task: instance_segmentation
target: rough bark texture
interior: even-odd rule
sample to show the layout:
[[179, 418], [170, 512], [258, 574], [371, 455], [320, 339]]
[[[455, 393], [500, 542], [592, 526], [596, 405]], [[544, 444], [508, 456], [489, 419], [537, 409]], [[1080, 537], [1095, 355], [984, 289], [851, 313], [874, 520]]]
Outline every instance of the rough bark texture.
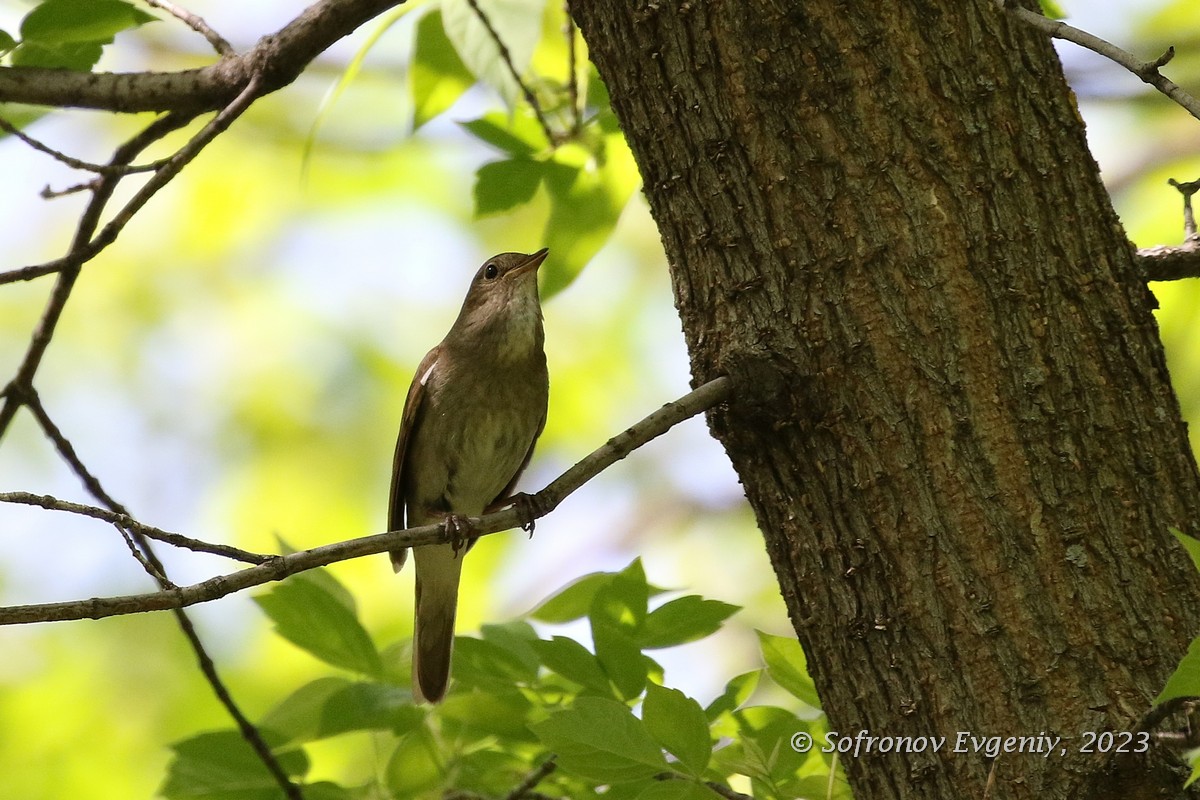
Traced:
[[572, 5], [635, 153], [668, 256], [696, 381], [730, 373], [736, 400], [710, 419], [744, 483], [834, 731], [899, 736], [1062, 735], [1066, 756], [939, 754], [867, 756], [843, 761], [858, 798], [982, 798], [1018, 798], [1173, 796], [1182, 784], [1159, 753], [1113, 762], [1079, 753], [1085, 731], [1129, 730], [1144, 713], [1198, 630], [1200, 581], [1168, 528], [1196, 533], [1200, 482], [1166, 370], [1148, 293], [1088, 151], [1080, 121], [1051, 45], [985, 0], [909, 0], [897, 3], [823, 3], [792, 0], [575, 0]]

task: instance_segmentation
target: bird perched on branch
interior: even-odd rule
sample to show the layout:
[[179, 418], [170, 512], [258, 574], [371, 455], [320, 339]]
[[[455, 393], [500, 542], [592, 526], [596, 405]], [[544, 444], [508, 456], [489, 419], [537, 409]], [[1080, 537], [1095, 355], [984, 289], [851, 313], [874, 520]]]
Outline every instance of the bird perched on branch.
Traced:
[[[407, 394], [394, 459], [389, 508], [389, 530], [445, 521], [453, 543], [413, 547], [416, 575], [416, 595], [413, 653], [413, 686], [416, 697], [435, 703], [443, 697], [448, 685], [462, 557], [473, 543], [466, 518], [500, 507], [512, 494], [518, 478], [527, 465], [547, 417], [548, 381], [537, 271], [549, 252], [544, 248], [533, 254], [503, 253], [488, 259], [476, 272], [456, 321], [443, 340], [422, 359]], [[406, 563], [407, 548], [390, 552], [396, 572]]]

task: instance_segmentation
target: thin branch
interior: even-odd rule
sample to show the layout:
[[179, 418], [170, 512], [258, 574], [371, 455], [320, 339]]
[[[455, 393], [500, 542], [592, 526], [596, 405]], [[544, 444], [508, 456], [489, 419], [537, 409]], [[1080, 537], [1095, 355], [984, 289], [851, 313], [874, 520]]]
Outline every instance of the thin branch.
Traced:
[[[406, 547], [450, 542], [443, 523], [357, 538], [269, 559], [265, 563], [172, 590], [145, 594], [0, 608], [0, 625], [101, 618], [159, 610], [176, 609], [216, 599], [301, 572], [337, 562]], [[552, 511], [568, 496], [611, 465], [680, 422], [705, 411], [728, 399], [732, 390], [729, 378], [719, 377], [658, 410], [603, 445], [530, 498], [530, 503], [469, 519], [472, 536], [487, 535], [520, 527]]]
[[158, 169], [162, 162], [155, 162], [143, 165], [125, 165], [97, 164], [78, 159], [56, 150], [33, 138], [4, 118], [0, 116], [0, 129], [14, 136], [32, 148], [49, 156], [72, 168], [107, 175], [122, 175], [152, 171]]
[[63, 257], [43, 264], [23, 268], [0, 274], [0, 284], [24, 280], [63, 270], [70, 266], [76, 269], [92, 259], [115, 241], [122, 229], [145, 204], [199, 154], [202, 149], [226, 129], [260, 96], [262, 83], [258, 77], [253, 77], [240, 93], [190, 140], [174, 154], [163, 161], [159, 168], [126, 205], [122, 207], [95, 237], [81, 246], [75, 246]]
[[[173, 608], [172, 612], [180, 629], [196, 656], [199, 668], [219, 701], [233, 719], [241, 734], [290, 800], [304, 800], [299, 787], [292, 782], [258, 729], [243, 712], [230, 693], [190, 618], [182, 608]], [[35, 392], [27, 388], [24, 395], [24, 403], [34, 414], [46, 434], [52, 441], [62, 457], [81, 480], [89, 492], [108, 506], [115, 513], [130, 517], [127, 509], [112, 497], [82, 462], [71, 443], [48, 415]], [[165, 567], [154, 551], [149, 539], [136, 529], [120, 528], [121, 532], [133, 555], [164, 592], [179, 591], [167, 576]]]
[[523, 79], [517, 70], [509, 50], [490, 20], [480, 6], [477, 0], [466, 0], [487, 31], [489, 35], [497, 47], [502, 60], [511, 75], [521, 90], [526, 101], [532, 109], [539, 124], [548, 142], [553, 145], [557, 140], [533, 91]]
[[236, 52], [230, 43], [218, 34], [208, 25], [204, 19], [193, 13], [176, 5], [168, 0], [145, 0], [147, 5], [160, 9], [177, 18], [204, 37], [220, 56], [235, 56]]
[[568, 91], [571, 108], [571, 135], [578, 135], [582, 127], [582, 110], [580, 103], [577, 58], [577, 33], [575, 24], [570, 12], [569, 3], [565, 0], [563, 9], [566, 20], [564, 30], [568, 51]]
[[504, 800], [522, 800], [529, 797], [534, 788], [557, 769], [556, 756], [552, 755], [537, 768], [529, 773], [523, 781], [505, 796]]
[[[100, 218], [120, 179], [119, 175], [109, 174], [99, 176], [91, 199], [80, 218], [67, 257], [61, 259], [51, 272], [58, 272], [59, 276], [29, 344], [26, 354], [4, 394], [5, 403], [0, 408], [0, 440], [4, 436], [19, 406], [28, 398], [33, 398], [32, 382], [78, 276], [83, 260], [79, 254], [86, 246], [99, 224]], [[109, 163], [114, 166], [127, 165], [146, 148], [192, 118], [181, 114], [168, 114], [156, 120], [116, 150]]]
[[93, 506], [62, 500], [51, 496], [22, 492], [0, 492], [0, 503], [7, 503], [34, 506], [53, 511], [66, 512], [103, 521], [125, 530], [134, 531], [148, 538], [191, 551], [211, 554], [251, 564], [260, 564], [270, 560], [273, 556], [254, 553], [231, 546], [207, 542], [146, 525], [128, 515]]
[[1164, 281], [1195, 277], [1200, 277], [1200, 235], [1198, 235], [1191, 199], [1193, 194], [1200, 190], [1200, 181], [1180, 182], [1172, 178], [1167, 182], [1181, 193], [1183, 202], [1184, 243], [1180, 246], [1159, 246], [1139, 250], [1136, 256], [1143, 273], [1147, 280]]
[[996, 0], [1001, 7], [1023, 22], [1054, 38], [1070, 41], [1094, 52], [1124, 67], [1144, 82], [1152, 86], [1181, 106], [1196, 118], [1200, 120], [1200, 101], [1161, 74], [1160, 69], [1174, 57], [1174, 47], [1170, 48], [1160, 57], [1152, 61], [1141, 61], [1132, 54], [1103, 39], [1058, 20], [1051, 19], [1019, 5], [1013, 0]]

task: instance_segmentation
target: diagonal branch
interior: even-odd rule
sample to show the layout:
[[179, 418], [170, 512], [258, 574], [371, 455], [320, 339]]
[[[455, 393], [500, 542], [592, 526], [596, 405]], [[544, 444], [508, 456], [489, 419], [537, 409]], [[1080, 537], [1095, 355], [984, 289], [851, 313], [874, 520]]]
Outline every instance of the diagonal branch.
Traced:
[[127, 514], [93, 506], [63, 500], [51, 496], [22, 492], [0, 492], [0, 503], [5, 503], [34, 506], [48, 510], [66, 512], [107, 522], [123, 530], [134, 532], [150, 539], [188, 550], [216, 555], [251, 564], [261, 564], [270, 560], [271, 556], [251, 552], [227, 545], [212, 543], [177, 534], [144, 524]]
[[1158, 58], [1152, 61], [1144, 61], [1108, 41], [1058, 20], [1048, 18], [1038, 13], [1020, 6], [1015, 0], [997, 0], [1000, 6], [1024, 23], [1052, 37], [1069, 41], [1090, 50], [1120, 65], [1171, 99], [1195, 117], [1200, 120], [1200, 101], [1159, 72], [1174, 56], [1174, 48], [1170, 48]]
[[[357, 538], [273, 558], [261, 564], [184, 587], [154, 593], [0, 608], [0, 625], [98, 618], [180, 608], [212, 600], [321, 566], [404, 547], [450, 542], [443, 523]], [[729, 377], [719, 377], [656, 411], [607, 442], [530, 498], [528, 508], [514, 507], [470, 519], [472, 536], [488, 535], [525, 525], [555, 509], [565, 498], [614, 463], [681, 422], [729, 399], [733, 390]]]

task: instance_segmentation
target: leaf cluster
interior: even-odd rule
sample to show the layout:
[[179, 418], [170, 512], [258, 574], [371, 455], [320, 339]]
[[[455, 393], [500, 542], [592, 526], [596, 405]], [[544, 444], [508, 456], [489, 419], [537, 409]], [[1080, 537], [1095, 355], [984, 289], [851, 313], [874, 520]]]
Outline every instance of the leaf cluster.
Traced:
[[[731, 678], [720, 695], [706, 705], [663, 683], [663, 670], [651, 653], [688, 644], [715, 633], [738, 608], [692, 594], [658, 602], [665, 591], [648, 583], [639, 560], [617, 573], [592, 573], [558, 592], [523, 618], [484, 627], [478, 636], [457, 637], [451, 691], [437, 708], [415, 704], [410, 688], [408, 639], [379, 648], [359, 620], [353, 596], [326, 570], [296, 575], [255, 599], [279, 635], [337, 670], [295, 689], [257, 722], [288, 774], [313, 798], [506, 797], [531, 774], [540, 774], [538, 796], [583, 797], [602, 790], [606, 798], [717, 798], [748, 790], [763, 798], [826, 797], [833, 767], [821, 753], [796, 753], [788, 744], [795, 733], [823, 734], [825, 724], [797, 642], [760, 633], [767, 677], [800, 701], [802, 715], [783, 707], [748, 703], [763, 677], [760, 669]], [[235, 730], [205, 732], [177, 743], [161, 793], [172, 800], [265, 800], [279, 796], [279, 787]], [[307, 780], [313, 769], [312, 747], [321, 741], [368, 733], [380, 760], [373, 775], [344, 780]], [[541, 635], [532, 623], [586, 627], [591, 636]]]
[[105, 45], [112, 43], [117, 33], [157, 20], [154, 16], [124, 0], [41, 0], [21, 21], [18, 39], [0, 29], [0, 54], [13, 66], [57, 68], [85, 71], [91, 70], [100, 59]]

